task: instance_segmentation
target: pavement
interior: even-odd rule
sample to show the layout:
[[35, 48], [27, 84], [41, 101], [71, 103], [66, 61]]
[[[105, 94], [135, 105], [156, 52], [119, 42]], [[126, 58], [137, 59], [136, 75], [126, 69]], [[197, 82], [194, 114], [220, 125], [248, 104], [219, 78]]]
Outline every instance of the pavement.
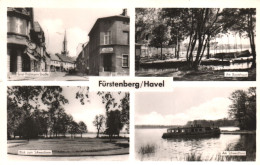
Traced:
[[13, 75], [9, 77], [9, 81], [88, 81], [89, 79], [89, 77], [87, 76], [71, 75], [67, 75], [67, 73], [65, 72], [50, 72], [50, 76], [48, 77], [26, 77]]
[[30, 156], [12, 155], [7, 155], [7, 159], [10, 161], [46, 161], [126, 161], [129, 159], [129, 155], [120, 155], [102, 156], [81, 156], [63, 157], [46, 157], [34, 156]]

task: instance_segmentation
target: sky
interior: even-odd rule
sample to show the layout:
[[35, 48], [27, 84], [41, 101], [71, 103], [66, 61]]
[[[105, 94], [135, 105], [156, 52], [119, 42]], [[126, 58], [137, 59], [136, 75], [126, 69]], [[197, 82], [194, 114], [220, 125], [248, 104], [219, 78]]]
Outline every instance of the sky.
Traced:
[[[101, 96], [97, 96], [97, 92], [89, 92], [89, 102], [84, 101], [86, 102], [85, 103], [84, 105], [81, 104], [79, 99], [76, 99], [76, 92], [77, 92], [84, 89], [86, 91], [86, 87], [80, 87], [82, 88], [72, 86], [68, 87], [62, 87], [63, 90], [61, 94], [67, 99], [68, 99], [69, 103], [62, 106], [67, 114], [71, 114], [75, 122], [83, 121], [87, 126], [89, 132], [95, 132], [97, 131], [93, 124], [94, 118], [96, 115], [103, 114], [105, 117], [105, 112], [106, 112], [104, 103], [103, 105]], [[120, 95], [116, 92], [111, 93], [116, 100], [118, 104], [120, 100], [124, 95], [123, 91]]]
[[199, 119], [215, 120], [224, 118], [228, 116], [228, 108], [231, 102], [228, 98], [234, 90], [240, 89], [247, 90], [247, 88], [236, 88], [216, 87], [218, 88], [210, 87], [187, 87], [183, 88], [179, 87], [180, 88], [174, 88], [174, 92], [139, 92], [135, 93], [135, 124], [138, 125], [144, 124], [145, 125], [183, 125], [192, 120]]
[[123, 9], [121, 8], [62, 8], [34, 8], [34, 21], [39, 22], [45, 34], [47, 51], [50, 53], [60, 53], [62, 49], [62, 43], [64, 39], [64, 34], [66, 29], [67, 39], [67, 45], [69, 53], [69, 56], [76, 56], [76, 49], [78, 44], [88, 42], [88, 34], [98, 18], [116, 15], [120, 15]]

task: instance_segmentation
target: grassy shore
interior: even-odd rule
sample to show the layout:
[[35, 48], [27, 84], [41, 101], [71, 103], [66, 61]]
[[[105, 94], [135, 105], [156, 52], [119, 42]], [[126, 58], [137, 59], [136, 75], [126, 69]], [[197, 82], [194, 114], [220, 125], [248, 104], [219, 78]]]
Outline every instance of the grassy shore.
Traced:
[[20, 150], [52, 150], [52, 155], [50, 156], [99, 156], [114, 155], [118, 155], [129, 154], [129, 144], [128, 139], [124, 138], [118, 139], [112, 139], [111, 143], [108, 139], [86, 138], [73, 138], [75, 139], [67, 138], [60, 138], [58, 139], [40, 139], [27, 141], [25, 140], [8, 140], [8, 154], [17, 154], [19, 149]]
[[[192, 70], [185, 70], [175, 69], [171, 68], [173, 69], [162, 69], [147, 71], [146, 70], [142, 71], [136, 71], [136, 76], [141, 77], [173, 77], [174, 82], [175, 81], [255, 81], [256, 79], [256, 69], [242, 69], [222, 70], [200, 70], [196, 71]], [[248, 72], [248, 77], [225, 77], [225, 72]]]

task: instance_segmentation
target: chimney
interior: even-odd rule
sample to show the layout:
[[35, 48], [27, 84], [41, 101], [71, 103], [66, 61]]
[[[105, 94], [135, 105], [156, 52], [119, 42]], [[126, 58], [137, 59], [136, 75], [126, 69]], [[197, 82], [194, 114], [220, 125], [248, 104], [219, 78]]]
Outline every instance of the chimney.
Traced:
[[125, 9], [127, 8], [123, 9], [123, 11], [121, 15], [123, 16], [127, 16], [127, 9]]

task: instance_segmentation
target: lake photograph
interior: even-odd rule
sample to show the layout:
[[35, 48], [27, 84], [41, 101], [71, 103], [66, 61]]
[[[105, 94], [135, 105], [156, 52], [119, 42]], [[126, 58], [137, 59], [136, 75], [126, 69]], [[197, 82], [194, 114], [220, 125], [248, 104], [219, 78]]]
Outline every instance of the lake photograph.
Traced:
[[[256, 81], [256, 46], [255, 42], [256, 34], [256, 8], [135, 8], [135, 75], [138, 77], [173, 77], [175, 81]], [[225, 72], [231, 72], [238, 73], [243, 72], [244, 76], [227, 76]]]
[[110, 161], [128, 160], [129, 150], [129, 100], [130, 94], [127, 92], [89, 92], [89, 87], [85, 86], [76, 87], [58, 86], [8, 86], [7, 93], [7, 149], [8, 159], [13, 160], [93, 160], [112, 160]]
[[171, 92], [140, 92], [135, 94], [135, 160], [146, 161], [256, 161], [256, 87], [244, 87], [242, 88], [236, 87], [177, 87]]

